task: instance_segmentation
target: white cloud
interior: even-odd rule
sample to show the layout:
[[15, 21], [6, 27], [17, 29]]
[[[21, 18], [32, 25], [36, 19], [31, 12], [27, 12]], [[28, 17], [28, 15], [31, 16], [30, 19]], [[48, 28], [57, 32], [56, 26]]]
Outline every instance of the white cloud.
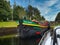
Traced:
[[48, 7], [52, 6], [58, 2], [60, 0], [46, 0], [48, 1], [44, 1], [43, 3], [38, 2], [36, 5], [43, 6], [44, 7]]
[[45, 15], [51, 11], [51, 9], [46, 7], [42, 7], [38, 6], [36, 7], [40, 10], [41, 14], [41, 15]]
[[44, 6], [48, 7], [51, 6], [52, 6], [58, 2], [58, 0], [48, 0], [50, 1], [45, 1]]
[[41, 15], [45, 15], [49, 13], [49, 12], [53, 9], [49, 8], [50, 7], [45, 4], [46, 3], [39, 3], [41, 4], [38, 3], [36, 7], [40, 10], [41, 14]]
[[[51, 15], [45, 16], [45, 19], [49, 21], [54, 21], [59, 11], [55, 11], [57, 12], [53, 12]], [[50, 13], [51, 13], [51, 12], [50, 11]]]
[[55, 6], [59, 11], [60, 7], [60, 2], [56, 5]]
[[[58, 15], [55, 13], [55, 14], [53, 14], [53, 15], [51, 14], [51, 17], [49, 13], [52, 13], [54, 11], [51, 7], [52, 6], [55, 5], [59, 0], [49, 0], [49, 1], [45, 1], [44, 3], [38, 3], [37, 6], [35, 5], [40, 11], [42, 16], [43, 15], [46, 18], [46, 20], [50, 20], [51, 21], [52, 20], [52, 21], [55, 20], [56, 15]], [[60, 5], [57, 5], [57, 7], [59, 7], [60, 8]], [[51, 18], [52, 17], [52, 18]]]

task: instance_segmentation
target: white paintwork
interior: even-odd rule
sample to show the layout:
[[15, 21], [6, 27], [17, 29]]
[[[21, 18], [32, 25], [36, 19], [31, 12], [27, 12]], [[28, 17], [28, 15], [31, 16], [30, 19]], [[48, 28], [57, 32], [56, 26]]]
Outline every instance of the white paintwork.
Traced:
[[51, 37], [50, 37], [46, 40], [45, 45], [51, 45]]
[[[50, 35], [50, 31], [48, 34], [47, 32], [47, 35], [44, 39], [41, 45], [53, 45], [53, 40]], [[58, 26], [54, 28], [54, 30], [57, 29], [56, 31], [56, 35], [59, 34], [60, 36], [60, 26]], [[60, 38], [57, 38], [57, 44], [55, 44], [55, 45], [59, 44], [57, 45], [60, 45]], [[41, 42], [40, 41], [38, 45], [40, 45]]]
[[60, 38], [57, 38], [57, 41], [58, 45], [60, 45]]
[[[60, 35], [60, 26], [59, 28], [57, 27], [56, 31], [56, 35]], [[58, 45], [60, 45], [60, 38], [57, 37], [57, 41]]]
[[60, 29], [57, 29], [56, 31], [57, 32], [55, 33], [60, 35]]
[[[47, 35], [44, 39], [42, 45], [52, 45], [52, 41], [53, 43], [51, 36], [50, 37], [50, 33], [51, 32], [47, 33]], [[40, 41], [38, 45], [40, 45], [41, 42]]]

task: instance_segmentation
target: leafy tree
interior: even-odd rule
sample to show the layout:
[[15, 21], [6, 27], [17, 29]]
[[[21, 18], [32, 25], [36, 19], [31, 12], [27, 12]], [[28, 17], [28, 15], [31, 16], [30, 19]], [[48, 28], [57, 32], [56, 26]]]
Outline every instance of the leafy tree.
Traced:
[[23, 7], [17, 6], [16, 6], [13, 13], [14, 17], [14, 20], [16, 20], [24, 18], [24, 17], [26, 14], [26, 12]]
[[45, 19], [42, 15], [42, 20], [46, 20]]
[[10, 8], [11, 10], [10, 6], [10, 2], [8, 2], [4, 0], [0, 0], [0, 21], [1, 21], [5, 20], [3, 21], [7, 20], [7, 19], [10, 14]]
[[29, 4], [27, 11], [27, 17], [31, 20], [32, 19], [33, 11], [33, 7], [30, 5]]
[[36, 19], [36, 20], [40, 21], [42, 17], [41, 18], [40, 12], [37, 8], [33, 8], [34, 12], [34, 16]]
[[55, 21], [60, 21], [60, 12], [59, 12], [56, 17]]
[[30, 5], [29, 4], [27, 12], [27, 16], [30, 20], [35, 19], [39, 21], [42, 20], [44, 20], [44, 17], [41, 17], [40, 12], [37, 8], [33, 7]]

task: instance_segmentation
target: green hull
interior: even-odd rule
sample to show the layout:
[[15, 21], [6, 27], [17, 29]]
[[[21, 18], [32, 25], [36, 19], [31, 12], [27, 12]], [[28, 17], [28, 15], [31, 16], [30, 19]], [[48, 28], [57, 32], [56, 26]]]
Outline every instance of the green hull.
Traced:
[[36, 23], [29, 20], [23, 20], [23, 25], [35, 26], [38, 26], [39, 28], [40, 25]]

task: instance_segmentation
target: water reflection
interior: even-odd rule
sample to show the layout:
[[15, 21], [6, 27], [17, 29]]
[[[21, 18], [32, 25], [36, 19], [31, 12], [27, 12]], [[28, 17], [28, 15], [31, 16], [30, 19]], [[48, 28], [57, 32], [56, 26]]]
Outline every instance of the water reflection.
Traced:
[[34, 39], [21, 39], [20, 42], [21, 42], [20, 45], [37, 45], [36, 40]]
[[13, 37], [15, 38], [12, 38], [0, 39], [0, 45], [37, 45], [36, 40], [37, 39], [32, 38], [34, 39], [22, 39], [17, 37]]

